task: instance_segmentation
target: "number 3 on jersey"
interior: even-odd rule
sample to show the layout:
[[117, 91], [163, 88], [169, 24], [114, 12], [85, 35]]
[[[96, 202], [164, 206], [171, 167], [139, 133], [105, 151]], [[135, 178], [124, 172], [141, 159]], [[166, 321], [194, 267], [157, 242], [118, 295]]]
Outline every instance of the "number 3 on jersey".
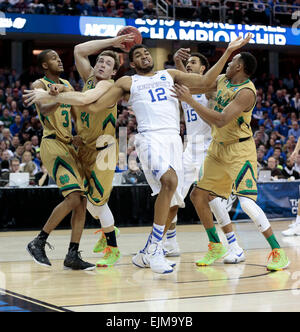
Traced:
[[194, 109], [188, 109], [186, 110], [187, 114], [187, 118], [188, 122], [197, 121], [197, 114]]
[[153, 102], [167, 100], [167, 96], [165, 95], [166, 93], [164, 88], [158, 88], [153, 91], [152, 89], [148, 90], [149, 95], [150, 93], [151, 98], [151, 102]]

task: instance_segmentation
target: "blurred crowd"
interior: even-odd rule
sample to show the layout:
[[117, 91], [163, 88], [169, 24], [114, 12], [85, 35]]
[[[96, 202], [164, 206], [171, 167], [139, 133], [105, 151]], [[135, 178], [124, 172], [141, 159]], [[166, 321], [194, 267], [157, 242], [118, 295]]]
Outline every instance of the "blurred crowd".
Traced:
[[[299, 120], [300, 104], [300, 76], [289, 73], [280, 79], [265, 73], [253, 79], [257, 89], [257, 103], [254, 109], [251, 124], [257, 149], [258, 163], [258, 169], [270, 170], [272, 179], [300, 179], [300, 154], [295, 163], [289, 158], [294, 149], [300, 134]], [[41, 76], [33, 65], [19, 76], [14, 69], [0, 68], [0, 187], [9, 184], [9, 173], [26, 172], [30, 174], [30, 185], [50, 185], [53, 181], [43, 166], [40, 155], [40, 146], [43, 130], [34, 106], [28, 107], [23, 103], [22, 97], [24, 90], [31, 87], [31, 83]], [[127, 135], [127, 144], [126, 151], [120, 151], [119, 160], [116, 170], [118, 184], [131, 184], [146, 183], [144, 175], [137, 162], [134, 144], [134, 139], [137, 132], [137, 123], [134, 113], [131, 108], [120, 102], [118, 106], [118, 117], [116, 127], [118, 136], [122, 127]], [[66, 77], [77, 91], [81, 91], [83, 85], [74, 68]], [[183, 118], [180, 127], [180, 133], [183, 143], [186, 130]], [[165, 69], [173, 66], [172, 62], [168, 58], [164, 64]]]
[[[173, 18], [175, 13], [175, 19], [190, 19], [206, 22], [217, 22], [224, 21], [235, 24], [249, 24], [284, 25], [291, 26], [294, 22], [292, 15], [295, 11], [300, 10], [300, 0], [254, 0], [250, 1], [242, 0], [165, 0], [168, 6], [168, 16]], [[7, 12], [36, 14], [59, 15], [98, 16], [134, 18], [149, 18], [151, 19], [166, 15], [162, 12], [156, 11], [156, 0], [47, 0], [0, 0], [0, 11]]]

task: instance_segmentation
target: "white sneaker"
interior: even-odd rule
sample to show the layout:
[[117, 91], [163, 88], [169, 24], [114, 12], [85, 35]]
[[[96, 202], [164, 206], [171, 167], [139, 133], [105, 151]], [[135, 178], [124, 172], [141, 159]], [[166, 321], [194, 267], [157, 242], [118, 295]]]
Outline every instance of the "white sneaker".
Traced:
[[282, 235], [285, 236], [300, 236], [300, 224], [298, 223], [294, 223], [292, 224], [291, 224], [289, 228], [287, 230], [283, 231], [282, 230]]
[[235, 247], [230, 247], [229, 246], [227, 255], [224, 257], [223, 262], [225, 264], [237, 264], [241, 262], [245, 261], [245, 257], [243, 249], [238, 246], [233, 246]]
[[165, 274], [173, 272], [173, 268], [169, 265], [166, 259], [165, 259], [162, 247], [162, 241], [150, 245], [147, 252], [147, 258], [149, 262], [150, 267], [153, 272], [161, 274]]
[[[136, 266], [140, 268], [150, 268], [149, 255], [148, 257], [147, 253], [142, 250], [136, 254], [132, 259], [132, 263]], [[173, 269], [176, 265], [176, 263], [172, 261], [165, 259], [165, 260], [169, 266], [171, 266]]]
[[163, 247], [164, 255], [167, 257], [176, 257], [180, 256], [180, 249], [178, 244], [176, 240], [172, 239], [173, 240], [166, 240], [163, 245]]

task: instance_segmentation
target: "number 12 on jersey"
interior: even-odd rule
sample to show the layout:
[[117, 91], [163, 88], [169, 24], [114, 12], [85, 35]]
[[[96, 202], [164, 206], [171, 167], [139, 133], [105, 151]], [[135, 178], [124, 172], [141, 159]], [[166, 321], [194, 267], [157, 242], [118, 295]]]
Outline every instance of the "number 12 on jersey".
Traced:
[[166, 93], [164, 88], [158, 88], [153, 91], [152, 89], [148, 90], [149, 95], [150, 93], [151, 98], [151, 102], [155, 102], [160, 101], [167, 100], [167, 98]]

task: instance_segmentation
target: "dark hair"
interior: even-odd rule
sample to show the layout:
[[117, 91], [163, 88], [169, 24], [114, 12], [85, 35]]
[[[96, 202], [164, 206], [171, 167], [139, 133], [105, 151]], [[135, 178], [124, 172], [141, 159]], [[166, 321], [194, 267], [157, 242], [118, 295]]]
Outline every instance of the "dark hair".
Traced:
[[203, 54], [196, 52], [192, 53], [191, 53], [190, 57], [198, 57], [200, 59], [201, 65], [205, 66], [205, 71], [202, 73], [205, 73], [210, 67], [209, 61], [208, 60]]
[[9, 169], [9, 161], [7, 160], [3, 160], [1, 163], [1, 171], [4, 169]]
[[129, 61], [132, 62], [133, 60], [133, 55], [135, 50], [138, 49], [143, 48], [147, 50], [148, 52], [149, 50], [145, 45], [141, 44], [137, 44], [135, 45], [130, 49], [129, 54]]
[[44, 50], [40, 53], [38, 54], [37, 59], [37, 63], [40, 68], [40, 69], [44, 70], [44, 67], [43, 69], [42, 65], [45, 61], [46, 63], [46, 59], [49, 52], [54, 51], [51, 49], [48, 49]]
[[98, 55], [98, 56], [96, 60], [96, 62], [97, 62], [100, 56], [108, 56], [113, 58], [115, 63], [114, 62], [114, 67], [113, 69], [117, 71], [119, 70], [120, 66], [120, 62], [118, 54], [115, 52], [110, 50], [106, 50], [102, 52]]
[[240, 60], [242, 60], [243, 61], [244, 69], [245, 74], [249, 76], [249, 77], [253, 75], [255, 73], [257, 66], [257, 61], [256, 59], [251, 53], [247, 52], [241, 52], [240, 55]]

